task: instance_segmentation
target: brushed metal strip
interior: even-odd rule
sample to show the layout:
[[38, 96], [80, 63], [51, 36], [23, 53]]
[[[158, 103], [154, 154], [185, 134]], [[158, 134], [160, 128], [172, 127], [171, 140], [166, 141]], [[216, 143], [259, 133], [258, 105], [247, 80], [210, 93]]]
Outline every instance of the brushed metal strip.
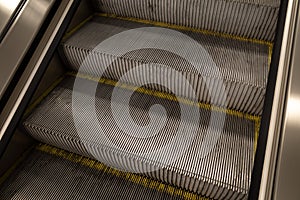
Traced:
[[6, 106], [6, 110], [1, 113], [0, 120], [0, 139], [2, 138], [15, 113], [23, 98], [41, 63], [48, 50], [48, 49], [52, 42], [70, 8], [74, 1], [75, 0], [64, 0], [64, 6], [59, 9], [60, 13], [56, 14], [54, 22], [50, 26], [49, 32], [46, 33], [46, 37], [42, 39], [41, 45], [38, 50], [36, 54], [32, 59], [28, 65], [28, 69], [24, 72], [24, 76], [21, 78], [18, 90], [14, 92], [9, 100], [11, 105]]
[[267, 200], [272, 198], [272, 191], [274, 176], [275, 167], [278, 145], [282, 122], [283, 109], [284, 105], [284, 100], [286, 89], [286, 85], [287, 81], [290, 62], [290, 58], [292, 46], [293, 34], [293, 30], [295, 22], [295, 10], [300, 1], [296, 0], [289, 0], [288, 7], [286, 17], [282, 43], [278, 70], [275, 89], [272, 109], [271, 113], [270, 124], [269, 128], [265, 154], [262, 174], [259, 195], [259, 200]]
[[21, 13], [14, 23], [4, 39], [2, 41], [0, 45], [0, 58], [1, 62], [0, 83], [0, 99], [1, 99], [5, 91], [10, 83], [22, 60], [33, 41], [54, 2], [54, 0], [31, 0], [26, 2], [20, 12]]
[[0, 0], [0, 42], [1, 40], [6, 31], [5, 30], [10, 23], [13, 23], [12, 19], [13, 19], [15, 14], [17, 14], [18, 13], [14, 13], [17, 11], [20, 4], [22, 0]]
[[300, 159], [299, 154], [300, 148], [299, 144], [300, 138], [299, 139], [300, 121], [300, 92], [299, 88], [300, 60], [298, 56], [300, 49], [300, 21], [299, 8], [300, 8], [299, 4], [297, 10], [298, 12], [296, 28], [292, 30], [295, 32], [294, 36], [293, 47], [291, 55], [291, 67], [290, 71], [289, 84], [287, 88], [287, 92], [285, 110], [285, 114], [283, 117], [282, 134], [280, 148], [278, 152], [278, 158], [276, 170], [276, 175], [273, 196], [274, 194], [274, 199], [299, 199], [299, 183], [300, 175], [299, 171], [300, 165]]

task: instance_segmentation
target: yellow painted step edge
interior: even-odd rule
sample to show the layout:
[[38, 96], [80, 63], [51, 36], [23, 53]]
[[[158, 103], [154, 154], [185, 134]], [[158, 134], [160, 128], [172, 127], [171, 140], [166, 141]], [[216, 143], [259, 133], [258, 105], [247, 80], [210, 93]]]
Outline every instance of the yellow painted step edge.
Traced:
[[234, 35], [230, 34], [223, 33], [206, 30], [177, 25], [154, 21], [141, 19], [130, 17], [124, 17], [118, 16], [114, 14], [100, 13], [95, 13], [85, 19], [71, 30], [67, 32], [63, 38], [63, 41], [67, 39], [95, 16], [107, 17], [112, 18], [124, 20], [141, 23], [153, 25], [162, 27], [175, 29], [179, 30], [195, 32], [203, 34], [215, 36], [225, 38], [237, 40], [241, 41], [254, 43], [258, 44], [262, 44], [268, 46], [268, 67], [270, 67], [272, 54], [273, 44], [272, 42], [263, 40], [253, 39]]
[[33, 109], [48, 95], [55, 87], [59, 85], [59, 84], [66, 76], [66, 74], [64, 74], [64, 75], [60, 77], [51, 84], [50, 87], [45, 90], [41, 95], [42, 96], [40, 96], [29, 105], [25, 111], [24, 117], [28, 116]]
[[145, 177], [141, 175], [126, 172], [122, 172], [118, 170], [108, 167], [101, 163], [95, 160], [76, 154], [45, 144], [41, 144], [36, 147], [37, 150], [53, 155], [54, 155], [78, 164], [107, 173], [111, 174], [118, 177], [123, 178], [134, 183], [139, 184], [145, 187], [156, 190], [160, 192], [168, 193], [170, 195], [175, 196], [179, 196], [186, 200], [210, 200], [209, 198], [203, 197], [198, 195], [176, 187]]
[[[102, 83], [109, 85], [126, 89], [131, 90], [137, 91], [137, 92], [149, 95], [182, 103], [193, 106], [197, 106], [200, 108], [204, 109], [209, 110], [226, 113], [226, 114], [231, 115], [249, 120], [254, 121], [255, 130], [254, 135], [254, 155], [256, 151], [258, 138], [259, 136], [259, 132], [261, 117], [259, 116], [247, 114], [237, 111], [230, 109], [223, 108], [204, 103], [191, 101], [185, 98], [176, 98], [174, 95], [141, 87], [138, 87], [131, 85], [123, 83], [119, 83], [116, 81], [104, 78], [95, 77], [90, 75], [74, 72], [67, 72], [67, 76], [68, 75], [85, 79]], [[253, 157], [254, 160], [254, 156]]]
[[110, 79], [108, 79], [101, 77], [101, 78], [86, 74], [74, 72], [67, 72], [67, 76], [68, 75], [81, 78], [98, 82], [113, 86], [136, 91], [140, 93], [147, 94], [153, 96], [183, 103], [188, 105], [197, 106], [204, 109], [208, 109], [214, 111], [223, 112], [229, 115], [231, 115], [247, 119], [253, 121], [260, 121], [260, 116], [252, 115], [244, 113], [230, 109], [223, 108], [216, 106], [211, 105], [206, 103], [196, 102], [190, 100], [185, 98], [180, 98], [168, 93], [158, 91], [136, 86], [118, 82]]
[[154, 21], [142, 19], [131, 17], [122, 17], [114, 14], [100, 13], [98, 13], [94, 14], [99, 16], [106, 17], [107, 17], [124, 20], [141, 23], [153, 25], [168, 28], [180, 30], [200, 33], [208, 35], [217, 36], [219, 37], [232, 39], [241, 41], [250, 42], [258, 44], [263, 44], [269, 46], [273, 46], [273, 43], [268, 41], [255, 39], [248, 38], [234, 35], [230, 34], [217, 32], [201, 29], [178, 25], [161, 22]]
[[247, 119], [248, 120], [254, 121], [255, 125], [254, 140], [254, 154], [255, 154], [259, 133], [260, 124], [261, 120], [260, 116], [257, 116], [243, 113], [238, 111], [222, 108], [199, 102], [194, 102], [190, 100], [182, 98], [177, 98], [173, 95], [170, 94], [152, 90], [146, 88], [138, 87], [126, 84], [121, 84], [109, 79], [102, 78], [98, 78], [90, 75], [73, 72], [68, 72], [62, 76], [55, 81], [53, 83], [48, 89], [43, 92], [41, 96], [36, 99], [33, 103], [29, 105], [25, 112], [24, 117], [28, 116], [32, 111], [55, 87], [59, 85], [59, 83], [63, 80], [68, 76], [78, 77], [81, 78], [98, 82], [131, 90], [135, 90], [138, 92], [149, 95], [174, 101], [176, 101], [190, 105], [197, 106], [200, 108], [221, 112], [225, 112], [226, 114]]

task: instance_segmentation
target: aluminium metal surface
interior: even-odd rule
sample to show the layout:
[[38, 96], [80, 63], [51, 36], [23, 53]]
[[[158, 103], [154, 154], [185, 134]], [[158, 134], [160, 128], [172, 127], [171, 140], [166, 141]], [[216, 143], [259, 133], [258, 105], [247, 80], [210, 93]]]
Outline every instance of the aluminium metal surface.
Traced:
[[[291, 64], [291, 56], [293, 51], [293, 47], [294, 43], [293, 40], [295, 32], [295, 27], [297, 16], [297, 10], [299, 10], [299, 0], [290, 0], [288, 4], [283, 33], [283, 38], [281, 44], [281, 50], [279, 60], [278, 70], [276, 79], [276, 83], [274, 93], [274, 98], [272, 103], [272, 107], [268, 132], [268, 135], [266, 143], [266, 149], [263, 162], [262, 176], [261, 177], [259, 192], [259, 200], [265, 200], [272, 199], [274, 181], [279, 141], [282, 129], [281, 128], [284, 115], [285, 95], [286, 97], [287, 88], [288, 76]], [[287, 181], [285, 184], [290, 185]], [[292, 188], [292, 185], [288, 186]], [[294, 190], [295, 192], [298, 190]]]
[[198, 197], [194, 194], [171, 186], [140, 175], [121, 172], [106, 166], [94, 160], [47, 145], [38, 145], [35, 149], [31, 150], [13, 172], [8, 174], [9, 175], [5, 182], [1, 184], [0, 191], [1, 200], [22, 200], [26, 199], [39, 200], [50, 200], [54, 199], [67, 200], [79, 199], [84, 200], [100, 200], [115, 199], [130, 200], [134, 199], [151, 200], [184, 200], [187, 196], [196, 200], [210, 200]]
[[[176, 53], [177, 48], [182, 49], [186, 52], [193, 51], [194, 45], [189, 46], [183, 42], [185, 38], [177, 38], [177, 35], [163, 33], [161, 27], [165, 28], [168, 26], [151, 24], [133, 21], [129, 19], [120, 19], [112, 16], [104, 17], [102, 15], [94, 17], [86, 23], [70, 37], [65, 40], [62, 44], [62, 51], [70, 68], [76, 71], [80, 70], [91, 75], [98, 76], [111, 60], [115, 59], [111, 66], [106, 69], [103, 75], [107, 78], [114, 80], [118, 80], [126, 73], [132, 69], [137, 68], [140, 64], [144, 64], [152, 71], [154, 79], [162, 80], [164, 86], [168, 86], [168, 78], [159, 78], [167, 75], [170, 77], [176, 77], [180, 83], [175, 92], [180, 96], [190, 99], [196, 98], [196, 100], [210, 104], [235, 110], [245, 113], [256, 115], [260, 115], [262, 111], [269, 68], [269, 60], [271, 52], [271, 46], [268, 42], [247, 41], [233, 37], [218, 36], [199, 31], [190, 31], [188, 28], [179, 30], [174, 29], [179, 33], [193, 39], [194, 42], [203, 48], [203, 52], [194, 55], [194, 64], [197, 68], [190, 63], [175, 54], [159, 49], [157, 45], [161, 35], [169, 39], [164, 42], [164, 46]], [[108, 50], [99, 47], [100, 44], [119, 34], [125, 34], [129, 29], [137, 34], [135, 38], [129, 38], [123, 39], [117, 44], [111, 44]], [[144, 74], [137, 72], [131, 72], [133, 74], [130, 80], [125, 80], [126, 82], [134, 85], [138, 85], [147, 78]], [[123, 55], [119, 55], [119, 51], [122, 51], [133, 44], [142, 44], [145, 43], [151, 43], [151, 48], [145, 48], [128, 52]], [[185, 84], [179, 80], [174, 71], [181, 73], [190, 84], [195, 92], [194, 96]], [[159, 85], [149, 84], [150, 88], [158, 91], [169, 92], [168, 90]], [[217, 70], [213, 70], [213, 66], [207, 57], [211, 58], [217, 67]], [[143, 31], [139, 31], [141, 27], [151, 27], [151, 30]], [[215, 92], [212, 96], [208, 88]], [[140, 38], [147, 38], [147, 42]], [[177, 41], [175, 46], [173, 41]], [[85, 62], [91, 62], [86, 65]], [[208, 57], [204, 52], [207, 52]], [[226, 96], [226, 101], [223, 97]]]
[[225, 33], [248, 38], [253, 38], [270, 41], [274, 40], [276, 26], [279, 10], [280, 0], [203, 0], [199, 1], [193, 0], [174, 0], [170, 1], [144, 0], [93, 0], [96, 9], [102, 12], [115, 14], [119, 16], [130, 17], [163, 22], [171, 24], [175, 24], [200, 29], [208, 30], [220, 33]]
[[[16, 112], [21, 104], [26, 93], [38, 71], [40, 66], [48, 52], [50, 47], [59, 31], [63, 23], [65, 18], [69, 12], [70, 9], [74, 2], [73, 0], [65, 0], [61, 2], [59, 9], [57, 9], [56, 14], [52, 19], [47, 29], [40, 42], [23, 73], [10, 97], [7, 102], [7, 103], [1, 113], [0, 118], [0, 139], [2, 140], [4, 135], [9, 127], [11, 122], [14, 118]], [[44, 2], [41, 0], [37, 1], [33, 1], [33, 5], [35, 3]], [[35, 16], [32, 14], [26, 13], [32, 17]], [[11, 48], [15, 49], [13, 43]], [[52, 5], [53, 1], [48, 1]], [[35, 9], [39, 7], [38, 6], [33, 8]], [[0, 58], [2, 58], [2, 55], [0, 55]], [[48, 5], [50, 6], [48, 9], [52, 6]], [[32, 7], [28, 7], [32, 9]], [[17, 35], [17, 33], [14, 34]]]
[[[193, 145], [179, 161], [157, 172], [146, 174], [150, 176], [200, 194], [216, 198], [226, 198], [230, 199], [247, 198], [255, 149], [257, 123], [252, 120], [242, 118], [246, 113], [240, 113], [239, 117], [230, 115], [234, 110], [226, 110], [226, 127], [224, 131], [218, 130], [221, 135], [218, 145], [210, 155], [203, 159], [199, 156], [201, 151], [199, 142], [203, 139], [210, 114], [205, 111], [201, 110], [202, 119], [197, 138]], [[71, 109], [72, 89], [63, 87], [56, 88], [25, 122], [25, 126], [29, 133], [39, 140], [80, 154], [91, 156], [85, 146], [93, 146], [93, 151], [111, 158], [109, 161], [112, 165], [121, 162], [127, 163], [131, 167], [148, 168], [143, 159], [135, 154], [130, 154], [130, 159], [125, 156], [127, 152], [116, 152], [116, 149], [106, 149], [106, 144], [90, 131], [85, 131], [86, 140], [81, 141], [74, 126]], [[217, 35], [194, 32], [184, 31], [204, 46], [212, 55], [227, 79], [235, 81], [239, 85], [253, 84], [263, 91], [267, 81], [269, 54], [270, 47], [264, 42], [252, 42], [248, 40], [238, 40], [232, 37], [221, 37]], [[105, 38], [125, 30], [151, 25], [116, 19], [110, 19], [103, 17], [95, 17], [93, 22], [89, 22], [80, 27], [62, 44], [64, 56], [73, 70], [77, 70], [87, 51], [91, 49]], [[126, 72], [127, 68], [136, 65], [135, 60], [151, 63], [154, 67], [158, 66], [167, 71], [172, 68], [185, 73], [189, 72], [188, 65], [185, 69], [185, 63], [173, 56], [169, 59], [168, 54], [162, 51], [154, 51], [150, 49], [147, 51], [131, 52], [123, 56], [128, 59], [132, 58], [132, 66], [125, 62], [116, 62], [111, 71], [107, 71], [111, 76], [105, 78], [118, 79], [117, 75]], [[114, 134], [111, 130], [116, 127], [113, 123], [109, 109], [110, 99], [101, 96], [96, 100], [102, 104], [96, 107], [100, 118], [100, 121], [113, 139], [128, 141], [127, 149], [134, 149], [140, 147], [128, 138], [121, 137], [119, 132]], [[143, 120], [147, 112], [147, 103], [151, 104], [155, 98], [135, 95], [133, 102], [140, 106], [130, 105], [131, 112], [138, 116], [136, 120]], [[168, 139], [168, 135], [173, 134], [172, 130], [176, 130], [179, 120], [174, 116], [170, 118], [172, 123], [167, 124], [168, 128], [162, 132], [158, 145]], [[244, 92], [248, 89], [236, 90], [243, 94], [231, 96], [244, 96], [243, 100], [237, 99], [237, 104], [242, 105], [246, 94], [255, 94], [260, 96], [246, 102], [257, 106], [256, 100], [264, 98], [263, 92], [259, 93], [254, 91]], [[97, 71], [104, 66], [95, 59], [86, 66], [88, 73], [95, 76]], [[136, 84], [136, 78], [145, 78], [140, 74], [136, 74], [126, 83]], [[82, 115], [84, 121], [90, 121], [91, 112]], [[166, 110], [175, 112], [175, 106], [170, 106]], [[182, 86], [179, 91], [186, 92], [182, 82], [178, 81]], [[153, 149], [149, 143], [144, 149]], [[101, 84], [100, 88], [104, 90], [108, 87]], [[162, 89], [153, 87], [152, 90], [160, 91]], [[224, 57], [235, 58], [231, 59], [223, 61]], [[161, 75], [160, 71], [156, 71], [155, 76]], [[237, 72], [242, 70], [246, 74], [241, 74]], [[106, 95], [110, 92], [105, 91], [101, 93]], [[229, 90], [237, 87], [228, 86]], [[88, 84], [84, 89], [89, 90]], [[218, 82], [213, 79], [211, 83]], [[204, 66], [204, 70], [210, 67]]]
[[299, 78], [300, 74], [300, 61], [299, 57], [300, 53], [300, 20], [299, 9], [300, 7], [298, 3], [297, 12], [298, 15], [296, 19], [297, 21], [295, 27], [292, 31], [294, 32], [294, 36], [293, 45], [291, 56], [289, 81], [287, 88], [285, 111], [283, 118], [282, 131], [281, 141], [279, 150], [278, 154], [278, 159], [276, 169], [275, 187], [273, 195], [274, 199], [282, 200], [287, 199], [291, 200], [295, 199], [299, 199], [300, 161], [300, 92], [300, 82]]
[[[5, 29], [9, 28], [8, 25], [13, 22], [14, 15], [18, 13], [14, 13], [18, 10], [18, 5], [20, 4], [22, 0], [0, 0], [0, 38], [2, 38], [6, 32]], [[0, 41], [1, 43], [1, 39]]]
[[[250, 183], [255, 145], [255, 130], [257, 125], [255, 121], [243, 116], [211, 110], [187, 104], [183, 106], [190, 111], [199, 109], [199, 124], [195, 124], [191, 119], [180, 116], [180, 107], [177, 102], [151, 95], [147, 92], [135, 92], [131, 98], [130, 105], [126, 105], [123, 99], [112, 100], [111, 93], [117, 89], [119, 94], [125, 96], [132, 91], [121, 88], [116, 88], [112, 85], [99, 83], [96, 93], [96, 109], [98, 120], [105, 132], [104, 137], [91, 125], [88, 131], [81, 133], [76, 130], [72, 109], [72, 94], [74, 90], [87, 99], [91, 98], [87, 91], [93, 85], [93, 81], [82, 79], [81, 88], [73, 89], [74, 78], [68, 77], [46, 97], [24, 122], [24, 126], [28, 133], [38, 140], [70, 151], [96, 159], [119, 169], [139, 172], [156, 179], [201, 195], [218, 199], [246, 199]], [[111, 104], [116, 104], [122, 107], [128, 106], [134, 121], [144, 126], [149, 122], [148, 114], [155, 115], [159, 120], [163, 120], [164, 113], [157, 111], [148, 111], [152, 105], [159, 104], [165, 108], [167, 113], [167, 120], [162, 130], [158, 129], [159, 133], [149, 138], [143, 138], [133, 137], [117, 126], [110, 108]], [[181, 125], [187, 127], [177, 134], [190, 136], [189, 130], [191, 126], [199, 127], [191, 134], [195, 134], [189, 147], [179, 158], [172, 163], [165, 165], [157, 156], [148, 157], [143, 154], [156, 150], [173, 141], [177, 131]], [[226, 114], [224, 130], [209, 129], [209, 120], [212, 113], [218, 116]], [[213, 135], [210, 140], [214, 140], [217, 131], [221, 134], [216, 145], [209, 154], [203, 157], [203, 142], [207, 135]], [[82, 126], [93, 119], [86, 104], [80, 105], [82, 116], [80, 120]], [[159, 152], [161, 156], [168, 158], [174, 156], [175, 150]], [[112, 146], [106, 141], [108, 137], [118, 148]], [[156, 169], [150, 172], [143, 172], [143, 169]], [[184, 145], [185, 140], [181, 140], [179, 144]], [[149, 131], [156, 131], [157, 127], [155, 127]], [[125, 120], [121, 123], [129, 123]], [[178, 148], [175, 144], [173, 148]]]
[[[0, 45], [0, 58], [1, 62], [0, 75], [0, 99], [2, 98], [3, 94], [10, 83], [22, 60], [26, 53], [44, 21], [54, 2], [54, 0], [28, 0], [25, 4], [20, 11], [19, 15], [15, 21], [11, 26], [9, 31], [3, 39]], [[5, 5], [9, 5], [8, 1], [0, 5], [3, 7]]]

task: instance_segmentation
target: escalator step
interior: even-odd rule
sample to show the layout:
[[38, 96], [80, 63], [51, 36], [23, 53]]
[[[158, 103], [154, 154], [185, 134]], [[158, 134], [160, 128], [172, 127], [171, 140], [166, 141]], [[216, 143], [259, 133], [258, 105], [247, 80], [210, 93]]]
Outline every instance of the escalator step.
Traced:
[[126, 17], [132, 17], [180, 25], [208, 30], [241, 36], [249, 38], [253, 38], [271, 41], [274, 39], [276, 26], [279, 10], [280, 0], [164, 0], [162, 1], [150, 0], [93, 0], [95, 9], [99, 12], [99, 11]]
[[1, 185], [0, 194], [2, 200], [23, 200], [27, 199], [36, 200], [44, 199], [47, 200], [58, 199], [65, 200], [69, 199], [96, 200], [122, 199], [126, 200], [139, 199], [158, 199], [165, 200], [194, 199], [205, 200], [205, 198], [198, 197], [193, 194], [161, 183], [142, 176], [127, 173], [123, 173], [110, 168], [96, 161], [49, 146], [41, 144], [31, 152], [29, 156], [12, 172], [7, 180]]
[[[185, 54], [196, 53], [191, 51], [192, 45], [188, 46], [185, 42], [185, 38], [177, 38], [177, 35], [164, 35], [164, 33], [160, 33], [148, 31], [142, 31], [138, 33], [137, 37], [132, 38], [124, 37], [124, 40], [118, 43], [111, 43], [106, 45], [111, 51], [97, 47], [103, 41], [124, 31], [144, 27], [157, 27], [150, 24], [147, 24], [107, 17], [98, 16], [89, 21], [62, 44], [63, 54], [72, 70], [76, 70], [96, 76], [102, 75], [106, 78], [114, 80], [119, 80], [125, 73], [130, 74], [129, 78], [122, 79], [124, 82], [135, 85], [143, 84], [150, 72], [153, 80], [159, 80], [164, 84], [150, 84], [146, 86], [151, 89], [166, 92], [171, 92], [165, 86], [170, 85], [169, 80], [173, 77], [178, 80], [178, 86], [174, 86], [176, 95], [206, 103], [239, 111], [245, 113], [260, 115], [262, 111], [268, 74], [268, 67], [271, 48], [269, 43], [251, 42], [196, 32], [180, 30], [180, 32], [191, 38], [204, 49], [215, 64], [218, 72], [214, 71], [209, 60], [204, 59], [202, 54], [198, 54], [194, 55], [195, 60], [201, 67], [197, 71], [189, 62], [175, 54], [156, 48], [147, 48], [131, 51], [119, 56], [119, 51], [137, 43], [148, 42], [138, 40], [146, 35], [154, 44], [161, 37], [167, 36], [170, 41], [163, 45], [172, 47], [175, 43], [175, 50], [187, 48]], [[174, 71], [181, 73], [184, 78], [188, 81], [188, 84], [181, 80]], [[143, 70], [139, 65], [146, 65], [148, 71]], [[191, 92], [188, 87], [190, 84], [195, 93]], [[134, 72], [132, 68], [139, 68]], [[215, 95], [213, 98], [211, 92]], [[114, 62], [110, 63], [113, 58]]]
[[[68, 77], [50, 93], [24, 122], [24, 127], [32, 136], [40, 141], [83, 155], [96, 159], [115, 168], [137, 172], [141, 172], [147, 176], [207, 197], [218, 199], [246, 199], [249, 188], [255, 148], [255, 139], [258, 123], [257, 118], [246, 115], [236, 114], [229, 112], [204, 108], [200, 106], [185, 104], [186, 108], [192, 113], [199, 108], [199, 124], [182, 117], [178, 102], [152, 95], [147, 92], [135, 91], [132, 95], [128, 106], [122, 98], [111, 100], [113, 89], [123, 96], [133, 91], [114, 85], [106, 84], [109, 80], [99, 83], [95, 95], [95, 105], [98, 122], [104, 130], [105, 137], [110, 139], [114, 145], [108, 145], [99, 132], [93, 130], [94, 126], [88, 127], [90, 131], [78, 132], [74, 123], [74, 115], [72, 95], [73, 89], [87, 99], [92, 98], [86, 90], [92, 87], [93, 81], [79, 78], [81, 82], [81, 88], [73, 88], [74, 82], [74, 77]], [[149, 121], [149, 113], [154, 114], [158, 119], [163, 121], [163, 115], [167, 113], [167, 120], [164, 126], [157, 135], [149, 138], [136, 138], [120, 129], [110, 109], [113, 103], [121, 107], [127, 106], [135, 123], [146, 126]], [[187, 150], [174, 161], [162, 166], [161, 160], [156, 157], [146, 157], [145, 153], [153, 151], [171, 142], [182, 123], [186, 128], [178, 134], [188, 135], [190, 127], [198, 127]], [[207, 136], [214, 136], [220, 134], [216, 144], [207, 155], [201, 156], [204, 150], [201, 145]], [[216, 117], [225, 116], [224, 126], [222, 130], [210, 129], [209, 119], [214, 113]], [[81, 127], [93, 120], [85, 104], [82, 104]], [[151, 111], [150, 107], [156, 104], [164, 106], [166, 113], [161, 113], [157, 111]], [[173, 146], [172, 151], [163, 152], [166, 158], [173, 157], [178, 146]], [[153, 171], [143, 172], [143, 169], [156, 169]], [[127, 124], [129, 120], [125, 120], [121, 123]], [[212, 137], [210, 142], [217, 138]]]

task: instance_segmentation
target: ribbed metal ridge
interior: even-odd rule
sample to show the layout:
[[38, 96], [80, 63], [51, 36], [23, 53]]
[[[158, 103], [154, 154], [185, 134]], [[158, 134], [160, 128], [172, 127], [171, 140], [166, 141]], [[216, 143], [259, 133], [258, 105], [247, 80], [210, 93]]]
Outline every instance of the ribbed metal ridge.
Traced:
[[[113, 199], [132, 200], [136, 199], [151, 200], [176, 200], [185, 199], [178, 195], [168, 193], [168, 186], [158, 190], [156, 184], [151, 187], [141, 181], [150, 182], [151, 180], [145, 178], [127, 174], [133, 181], [127, 179], [112, 172], [117, 172], [97, 162], [99, 169], [94, 166], [94, 168], [78, 163], [78, 160], [87, 163], [96, 163], [95, 161], [69, 152], [63, 152], [67, 156], [67, 158], [38, 150], [33, 150], [30, 154], [13, 172], [5, 183], [1, 185], [0, 192], [1, 200], [50, 200], [54, 199], [65, 200], [73, 200], [77, 199], [86, 200], [104, 200]], [[54, 149], [58, 152], [62, 152], [60, 149]], [[200, 198], [198, 200], [205, 200]]]
[[[129, 107], [133, 120], [142, 125], [147, 123], [147, 114], [151, 105], [160, 104], [164, 106], [168, 115], [168, 120], [164, 127], [159, 134], [147, 142], [137, 139], [135, 139], [119, 130], [115, 123], [110, 109], [111, 101], [111, 93], [114, 88], [113, 85], [99, 84], [96, 93], [96, 110], [99, 122], [104, 129], [110, 139], [125, 151], [115, 149], [107, 145], [96, 136], [86, 132], [84, 137], [78, 135], [74, 124], [71, 105], [72, 105], [72, 96], [73, 78], [67, 78], [55, 89], [45, 99], [24, 122], [25, 129], [35, 138], [46, 143], [77, 153], [88, 156], [93, 158], [93, 155], [86, 149], [92, 149], [93, 153], [100, 154], [108, 160], [105, 160], [113, 166], [117, 163], [122, 163], [128, 167], [134, 169], [148, 169], [154, 166], [160, 166], [156, 160], [148, 160], [142, 157], [140, 151], [146, 151], [158, 148], [170, 140], [179, 123], [186, 123], [187, 128], [191, 122], [180, 119], [180, 114], [177, 102], [168, 100], [137, 92], [131, 97], [130, 105], [124, 105]], [[173, 163], [157, 171], [144, 173], [151, 177], [185, 189], [207, 197], [218, 199], [246, 199], [250, 183], [254, 152], [254, 139], [255, 125], [254, 121], [245, 118], [227, 114], [224, 126], [217, 144], [212, 151], [206, 157], [201, 158], [201, 142], [206, 134], [214, 134], [207, 131], [208, 123], [212, 112], [217, 112], [200, 108], [200, 122], [198, 130], [195, 137], [188, 150], [177, 160]], [[83, 80], [82, 88], [77, 91], [86, 96], [85, 88], [89, 86], [90, 82]], [[126, 94], [128, 91], [121, 88], [119, 92]], [[82, 120], [89, 120], [87, 116], [83, 116]], [[185, 105], [193, 109], [198, 109], [189, 105]], [[172, 156], [172, 153], [163, 156]], [[122, 105], [121, 98], [118, 103]], [[128, 123], [125, 119], [123, 123]], [[133, 152], [128, 155], [128, 151]], [[87, 140], [82, 138], [90, 138]]]
[[280, 3], [280, 0], [164, 0], [160, 1], [152, 0], [93, 0], [95, 9], [105, 13], [109, 13], [127, 17], [132, 17], [169, 23], [218, 32], [241, 36], [249, 38], [253, 38], [270, 41], [274, 39]]
[[[196, 40], [208, 52], [220, 71], [221, 76], [211, 73], [209, 64], [205, 67], [201, 68], [201, 75], [186, 61], [178, 56], [156, 49], [146, 49], [129, 52], [121, 57], [96, 50], [94, 51], [88, 65], [81, 67], [82, 72], [88, 73], [97, 76], [101, 70], [107, 65], [107, 61], [113, 59], [117, 59], [106, 72], [104, 75], [108, 79], [119, 80], [121, 76], [129, 70], [141, 64], [145, 64], [153, 70], [153, 75], [162, 76], [162, 74], [174, 74], [170, 68], [181, 72], [186, 78], [192, 86], [196, 93], [196, 100], [222, 107], [225, 106], [220, 102], [211, 102], [205, 82], [211, 84], [213, 88], [219, 88], [223, 81], [227, 95], [227, 108], [251, 114], [260, 115], [262, 111], [266, 84], [268, 75], [268, 65], [269, 47], [264, 44], [260, 44], [219, 37], [186, 31], [180, 31]], [[116, 34], [129, 29], [152, 26], [151, 25], [103, 17], [96, 17], [91, 21], [86, 24], [62, 44], [63, 53], [66, 58], [71, 69], [77, 71], [84, 61], [87, 56], [91, 54], [91, 50], [104, 40]], [[179, 95], [188, 98], [193, 98], [183, 83], [179, 83], [182, 85], [177, 91]], [[134, 74], [128, 83], [135, 85], [144, 79], [145, 74]], [[157, 85], [151, 85], [149, 88], [165, 92], [168, 90]], [[219, 95], [219, 101], [224, 94], [221, 92]]]

